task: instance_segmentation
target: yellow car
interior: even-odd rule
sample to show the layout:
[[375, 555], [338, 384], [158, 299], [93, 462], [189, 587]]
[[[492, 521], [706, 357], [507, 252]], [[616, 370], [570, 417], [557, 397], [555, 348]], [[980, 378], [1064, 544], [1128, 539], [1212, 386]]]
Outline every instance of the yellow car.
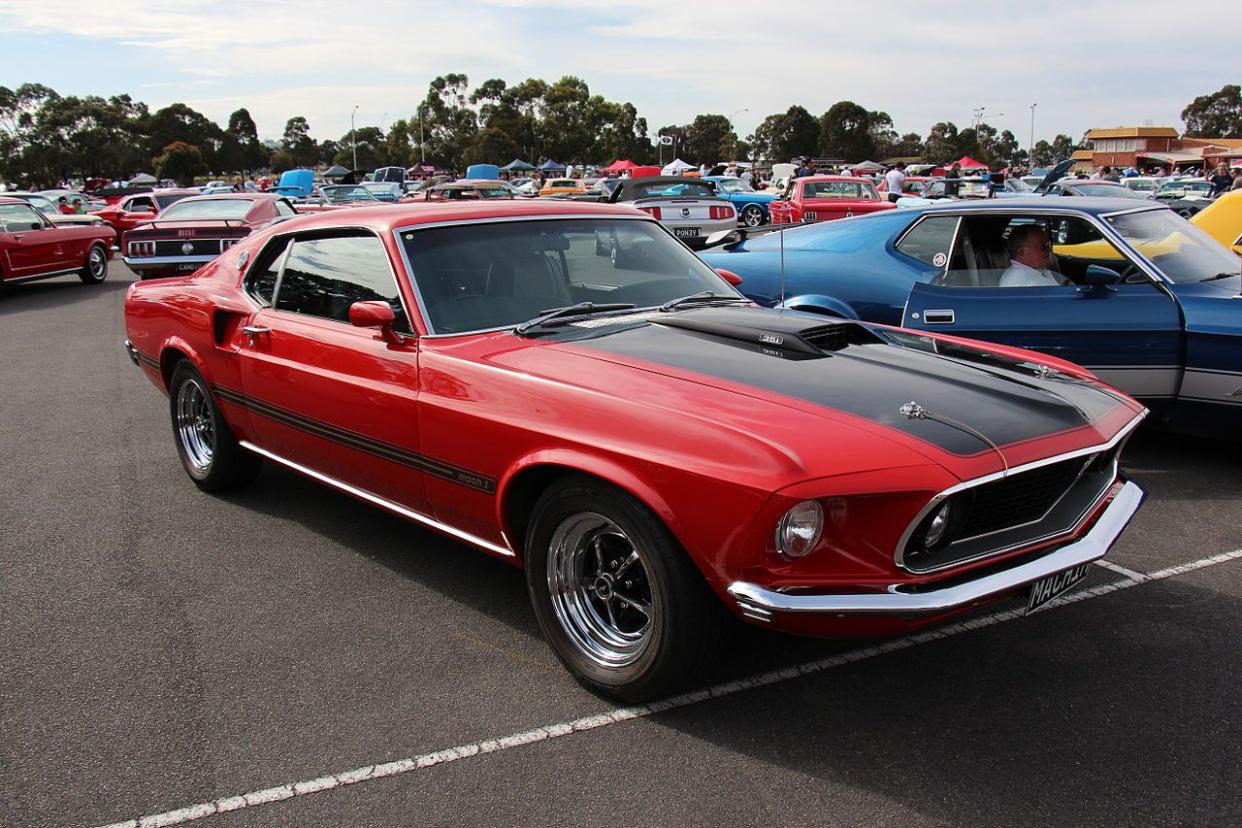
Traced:
[[1215, 202], [1197, 213], [1190, 219], [1191, 223], [1227, 247], [1231, 247], [1235, 253], [1242, 255], [1242, 191], [1235, 190], [1227, 192], [1218, 197]]
[[566, 178], [554, 178], [546, 181], [539, 192], [540, 196], [558, 195], [567, 194], [585, 194], [586, 190], [581, 180]]

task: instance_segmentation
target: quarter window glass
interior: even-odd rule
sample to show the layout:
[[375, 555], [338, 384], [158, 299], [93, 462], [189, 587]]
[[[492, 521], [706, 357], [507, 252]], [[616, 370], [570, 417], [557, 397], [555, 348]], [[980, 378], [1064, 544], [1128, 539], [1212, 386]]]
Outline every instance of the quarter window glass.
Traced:
[[11, 233], [18, 233], [44, 227], [43, 219], [33, 208], [26, 204], [0, 204], [0, 219], [3, 223], [5, 231]]
[[958, 217], [937, 217], [926, 219], [910, 230], [897, 245], [897, 249], [902, 253], [935, 268], [942, 269], [948, 264], [948, 259], [951, 253], [954, 235], [958, 221]]
[[279, 216], [293, 216], [297, 214], [293, 207], [283, 200], [278, 200], [276, 203], [276, 210]]
[[274, 240], [262, 251], [252, 265], [245, 279], [246, 291], [259, 302], [266, 305], [271, 305], [282, 256], [288, 246], [290, 240], [286, 237]]
[[275, 303], [276, 309], [349, 323], [349, 307], [357, 301], [385, 301], [391, 306], [396, 317], [395, 328], [404, 332], [411, 331], [382, 243], [375, 236], [342, 236], [296, 240], [286, 258]]

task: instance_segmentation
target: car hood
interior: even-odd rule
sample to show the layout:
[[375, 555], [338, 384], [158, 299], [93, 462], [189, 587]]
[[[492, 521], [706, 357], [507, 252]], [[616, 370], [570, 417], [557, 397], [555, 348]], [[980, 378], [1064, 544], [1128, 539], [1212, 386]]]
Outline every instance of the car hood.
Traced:
[[[634, 315], [617, 321], [596, 318], [555, 328], [546, 336], [552, 348], [526, 348], [520, 368], [574, 384], [582, 363], [540, 356], [539, 352], [563, 351], [621, 368], [652, 372], [741, 395], [759, 404], [766, 403], [851, 427], [903, 445], [964, 479], [1109, 441], [1143, 413], [1142, 405], [1100, 384], [1051, 369], [1040, 355], [998, 351], [907, 331], [765, 309], [735, 307]], [[608, 370], [596, 369], [603, 387], [609, 386]]]

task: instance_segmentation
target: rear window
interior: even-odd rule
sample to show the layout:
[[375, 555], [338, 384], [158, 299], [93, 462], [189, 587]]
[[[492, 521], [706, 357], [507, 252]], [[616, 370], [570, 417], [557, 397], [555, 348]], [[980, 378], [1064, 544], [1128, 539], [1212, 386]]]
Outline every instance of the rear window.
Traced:
[[188, 194], [172, 194], [168, 195], [156, 195], [155, 200], [161, 210], [175, 203], [188, 197]]
[[201, 201], [180, 201], [167, 208], [160, 216], [160, 220], [230, 219], [242, 220], [255, 203], [248, 199], [214, 199]]

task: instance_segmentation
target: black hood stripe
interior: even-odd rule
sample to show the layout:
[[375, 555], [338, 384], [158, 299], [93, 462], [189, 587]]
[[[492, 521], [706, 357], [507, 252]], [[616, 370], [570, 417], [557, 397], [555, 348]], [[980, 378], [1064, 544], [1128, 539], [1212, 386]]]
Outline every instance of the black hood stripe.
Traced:
[[[992, 450], [971, 432], [934, 419], [911, 418], [901, 412], [904, 404], [915, 401], [929, 413], [970, 426], [1001, 447], [1090, 426], [1122, 403], [1117, 398], [1087, 382], [1054, 373], [1042, 377], [1038, 366], [955, 345], [950, 353], [939, 354], [947, 343], [916, 335], [868, 328], [875, 338], [814, 356], [798, 352], [671, 326], [641, 323], [620, 328], [592, 330], [586, 337], [573, 332], [561, 339], [567, 346], [672, 367], [766, 390], [858, 416], [901, 431], [964, 458]], [[754, 314], [779, 315], [774, 311], [751, 309], [707, 309], [684, 312], [734, 323], [740, 318], [751, 328], [763, 321]], [[790, 317], [786, 314], [772, 329], [786, 335]], [[824, 324], [799, 316], [807, 327]]]

